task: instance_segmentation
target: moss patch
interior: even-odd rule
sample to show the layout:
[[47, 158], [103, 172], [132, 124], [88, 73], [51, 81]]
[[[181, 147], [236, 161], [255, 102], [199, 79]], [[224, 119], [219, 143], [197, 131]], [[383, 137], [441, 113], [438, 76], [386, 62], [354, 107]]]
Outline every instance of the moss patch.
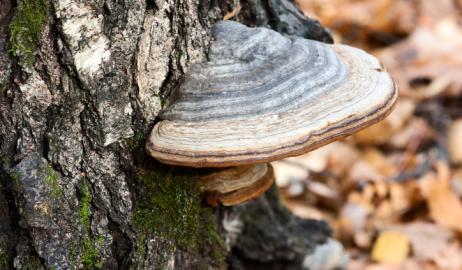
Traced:
[[30, 259], [22, 266], [21, 270], [36, 270], [41, 268], [42, 264], [40, 260], [37, 256], [33, 256], [28, 258]]
[[26, 65], [31, 66], [35, 61], [35, 55], [34, 53], [40, 41], [43, 29], [47, 20], [47, 4], [46, 0], [23, 0], [19, 2], [15, 11], [15, 15], [10, 25], [10, 52], [15, 56], [19, 56]]
[[162, 166], [159, 171], [143, 171], [138, 174], [138, 181], [142, 183], [145, 188], [146, 194], [145, 200], [141, 204], [137, 206], [134, 216], [134, 223], [142, 232], [151, 232], [167, 239], [175, 239], [178, 244], [185, 247], [190, 247], [195, 245], [197, 233], [199, 226], [197, 218], [200, 210], [200, 200], [193, 184], [193, 181], [189, 181], [182, 176], [173, 174], [173, 169]]
[[59, 173], [54, 170], [51, 166], [51, 165], [48, 164], [42, 168], [43, 173], [45, 174], [45, 178], [44, 179], [48, 186], [50, 187], [51, 191], [51, 195], [55, 198], [60, 198], [62, 194], [62, 189], [59, 180]]
[[21, 175], [19, 173], [12, 171], [9, 175], [11, 178], [13, 182], [13, 187], [17, 190], [19, 190], [23, 188], [21, 181]]
[[0, 95], [3, 95], [5, 92], [10, 86], [10, 81], [5, 81], [1, 82], [0, 80]]
[[85, 269], [101, 268], [100, 252], [98, 248], [101, 244], [99, 239], [94, 240], [90, 233], [91, 219], [91, 208], [90, 210], [91, 202], [91, 194], [90, 189], [86, 183], [83, 187], [83, 192], [81, 200], [81, 204], [79, 212], [80, 220], [82, 227], [83, 236], [83, 240], [81, 256], [81, 262]]
[[5, 251], [2, 249], [0, 249], [0, 269], [7, 269], [9, 265], [9, 258]]
[[[164, 165], [160, 165], [154, 170], [142, 170], [137, 175], [137, 179], [143, 187], [142, 193], [136, 205], [133, 220], [135, 226], [142, 240], [152, 237], [154, 235], [159, 236], [181, 248], [188, 252], [197, 253], [205, 253], [212, 256], [211, 260], [218, 264], [223, 265], [225, 253], [224, 244], [216, 229], [215, 222], [212, 209], [202, 205], [202, 198], [197, 189], [196, 184], [189, 171], [182, 169]], [[199, 250], [205, 247], [211, 250]], [[138, 243], [142, 245], [145, 243]]]
[[146, 137], [143, 132], [139, 131], [135, 133], [135, 135], [127, 139], [126, 142], [129, 150], [133, 152], [136, 151], [140, 150], [144, 151], [144, 149], [145, 141]]

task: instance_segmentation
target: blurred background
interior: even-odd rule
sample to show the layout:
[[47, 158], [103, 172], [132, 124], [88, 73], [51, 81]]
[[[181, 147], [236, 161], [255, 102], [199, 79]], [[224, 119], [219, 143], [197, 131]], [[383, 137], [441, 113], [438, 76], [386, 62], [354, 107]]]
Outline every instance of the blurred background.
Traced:
[[331, 29], [337, 43], [343, 43], [362, 48], [378, 57], [392, 75], [400, 89], [400, 99], [393, 113], [383, 121], [345, 140], [328, 145], [306, 155], [274, 163], [277, 183], [280, 187], [286, 204], [293, 212], [302, 217], [327, 220], [333, 229], [335, 238], [342, 243], [350, 256], [349, 269], [462, 269], [462, 65], [462, 0], [299, 0], [298, 3], [307, 16], [318, 19], [323, 25]]

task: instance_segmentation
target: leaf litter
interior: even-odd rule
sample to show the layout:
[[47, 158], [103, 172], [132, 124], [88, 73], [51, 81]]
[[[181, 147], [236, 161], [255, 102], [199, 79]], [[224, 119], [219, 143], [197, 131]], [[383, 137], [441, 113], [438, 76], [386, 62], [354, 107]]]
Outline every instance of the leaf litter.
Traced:
[[403, 269], [462, 269], [462, 46], [462, 1], [436, 0], [298, 0], [299, 5], [306, 14], [319, 20], [332, 31], [336, 41], [363, 48], [376, 55], [395, 79], [400, 89], [400, 100], [391, 115], [379, 123], [343, 140], [331, 144], [300, 157], [291, 158], [274, 163], [276, 179], [286, 204], [296, 214], [305, 218], [324, 219], [333, 227], [335, 238], [343, 244], [350, 257], [348, 269], [386, 270]]

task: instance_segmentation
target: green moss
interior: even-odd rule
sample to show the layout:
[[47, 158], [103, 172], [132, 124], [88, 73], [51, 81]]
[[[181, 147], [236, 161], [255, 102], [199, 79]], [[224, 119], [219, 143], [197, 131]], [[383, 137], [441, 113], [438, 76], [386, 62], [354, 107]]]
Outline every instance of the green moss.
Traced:
[[41, 268], [42, 264], [37, 256], [32, 256], [34, 257], [30, 257], [28, 262], [24, 264], [21, 268], [21, 270], [36, 270]]
[[7, 166], [11, 165], [11, 164], [13, 160], [11, 156], [7, 154], [8, 155], [3, 156], [1, 159], [1, 163], [7, 165]]
[[[142, 184], [143, 192], [141, 199], [137, 200], [134, 213], [133, 222], [142, 240], [154, 235], [162, 237], [166, 241], [182, 248], [189, 252], [196, 253], [208, 253], [205, 255], [212, 255], [212, 260], [216, 263], [223, 265], [225, 250], [223, 241], [216, 231], [216, 222], [214, 219], [212, 208], [202, 205], [202, 198], [192, 177], [190, 172], [163, 165], [159, 165], [155, 170], [144, 170], [138, 173], [137, 180]], [[211, 250], [199, 250], [205, 247]], [[139, 245], [143, 245], [144, 241], [140, 241]]]
[[89, 188], [86, 183], [83, 187], [83, 194], [81, 200], [81, 204], [79, 212], [80, 220], [82, 226], [83, 236], [83, 240], [81, 256], [81, 261], [85, 269], [101, 268], [101, 264], [99, 248], [102, 244], [99, 239], [95, 240], [90, 234], [91, 216], [91, 208], [90, 210], [91, 202], [91, 193]]
[[26, 65], [31, 66], [35, 61], [35, 55], [34, 53], [40, 41], [43, 29], [47, 20], [47, 4], [46, 0], [23, 0], [19, 2], [15, 11], [15, 15], [10, 25], [10, 51], [14, 56], [19, 56]]
[[84, 237], [83, 246], [83, 252], [81, 258], [81, 260], [83, 264], [86, 269], [99, 268], [101, 268], [101, 263], [99, 259], [100, 254], [96, 247], [95, 243], [93, 241], [90, 237]]
[[62, 189], [59, 180], [59, 173], [54, 170], [51, 166], [52, 165], [47, 164], [42, 170], [45, 175], [44, 181], [47, 183], [51, 190], [51, 195], [55, 198], [60, 198], [62, 194]]
[[128, 148], [132, 151], [135, 151], [141, 149], [142, 147], [144, 151], [145, 140], [145, 136], [143, 132], [139, 131], [140, 132], [136, 132], [135, 135], [127, 139], [127, 144]]
[[84, 184], [82, 193], [83, 192], [81, 200], [81, 204], [79, 212], [80, 219], [81, 223], [85, 231], [85, 229], [89, 229], [90, 225], [91, 211], [90, 207], [91, 199], [91, 195], [90, 190], [87, 184]]
[[0, 95], [3, 95], [5, 92], [10, 86], [10, 81], [3, 81], [5, 82], [0, 82]]
[[22, 188], [21, 177], [19, 173], [15, 172], [11, 172], [9, 175], [13, 181], [13, 185], [16, 190], [20, 189]]
[[15, 182], [20, 181], [20, 174], [16, 172], [12, 172], [10, 175], [10, 176]]
[[77, 258], [78, 253], [77, 250], [77, 246], [74, 240], [69, 253], [72, 269], [78, 269]]
[[171, 169], [163, 167], [158, 171], [144, 171], [138, 174], [138, 180], [145, 186], [146, 196], [144, 202], [136, 208], [134, 216], [134, 223], [138, 229], [144, 232], [151, 232], [164, 238], [174, 240], [180, 245], [186, 247], [194, 246], [197, 240], [197, 232], [199, 228], [199, 222], [197, 218], [200, 208], [200, 199], [195, 189], [194, 182], [187, 179], [179, 175], [174, 175]]
[[0, 249], [0, 269], [7, 269], [9, 265], [9, 257], [3, 249]]

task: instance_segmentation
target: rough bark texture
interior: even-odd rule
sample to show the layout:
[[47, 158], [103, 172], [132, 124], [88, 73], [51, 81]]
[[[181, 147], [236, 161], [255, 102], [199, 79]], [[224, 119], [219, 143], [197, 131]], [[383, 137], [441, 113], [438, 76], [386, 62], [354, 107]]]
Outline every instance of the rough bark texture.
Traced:
[[[225, 268], [227, 264], [235, 268], [244, 268], [255, 263], [289, 262], [299, 266], [299, 260], [330, 233], [325, 224], [300, 220], [291, 216], [286, 210], [264, 199], [230, 209], [213, 210], [204, 205], [190, 178], [191, 170], [168, 167], [157, 163], [144, 153], [145, 137], [152, 127], [165, 96], [178, 84], [191, 63], [205, 59], [210, 40], [208, 30], [213, 23], [240, 6], [242, 10], [236, 18], [249, 24], [269, 26], [286, 33], [330, 41], [330, 36], [318, 23], [305, 18], [286, 0], [219, 1], [211, 0], [16, 0], [0, 0], [0, 152], [1, 156], [0, 197], [0, 269], [176, 269]], [[241, 220], [244, 230], [229, 231], [225, 225], [230, 215]], [[268, 241], [270, 248], [261, 254], [251, 249], [261, 247], [261, 240]], [[280, 242], [289, 237], [302, 237], [294, 242]], [[266, 227], [265, 222], [275, 221], [274, 227]]]

